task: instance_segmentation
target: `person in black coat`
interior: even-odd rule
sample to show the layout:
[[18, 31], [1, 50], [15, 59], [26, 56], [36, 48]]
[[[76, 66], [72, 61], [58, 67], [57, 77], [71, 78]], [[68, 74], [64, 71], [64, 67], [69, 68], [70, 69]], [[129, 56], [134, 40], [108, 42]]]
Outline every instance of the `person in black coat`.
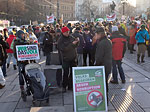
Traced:
[[[93, 48], [92, 43], [92, 39], [93, 37], [90, 32], [88, 28], [84, 28], [84, 33], [83, 34], [85, 45], [83, 51], [83, 65], [85, 66], [90, 65], [88, 66], [92, 66], [94, 62], [93, 63], [92, 56], [92, 50]], [[89, 64], [87, 64], [87, 63], [87, 55], [89, 58], [89, 62], [88, 60]]]
[[106, 33], [104, 29], [105, 28], [100, 27], [102, 28], [98, 28], [96, 32], [96, 37], [98, 41], [97, 40], [97, 45], [95, 57], [95, 65], [98, 66], [104, 66], [105, 68], [105, 73], [106, 85], [107, 93], [108, 91], [108, 77], [111, 72], [112, 62], [112, 45], [111, 40], [108, 39], [106, 35]]
[[77, 49], [77, 54], [78, 56], [77, 55], [78, 61], [78, 66], [83, 66], [83, 49], [85, 45], [84, 39], [82, 34], [80, 34], [80, 29], [81, 31], [80, 27], [77, 27], [75, 31], [72, 35], [73, 37], [78, 38], [79, 38], [79, 42], [80, 41], [78, 46]]
[[6, 49], [9, 49], [9, 44], [7, 42], [6, 43], [2, 34], [0, 34], [0, 44], [2, 45], [4, 52], [4, 57], [2, 65], [2, 69], [4, 77], [8, 76], [6, 74], [6, 64], [7, 54]]
[[62, 30], [62, 35], [58, 41], [58, 49], [61, 54], [62, 58], [62, 62], [63, 72], [64, 70], [63, 75], [63, 92], [66, 92], [66, 88], [68, 87], [68, 90], [72, 90], [73, 85], [72, 80], [72, 67], [76, 67], [77, 66], [76, 62], [77, 58], [77, 54], [76, 47], [78, 46], [79, 40], [74, 38], [71, 36], [70, 36], [69, 32], [70, 34], [69, 30], [70, 31], [68, 27], [63, 27]]
[[51, 57], [51, 53], [53, 50], [53, 38], [51, 34], [49, 33], [51, 32], [47, 32], [46, 31], [45, 36], [43, 40], [43, 51], [46, 56], [46, 65], [50, 65]]

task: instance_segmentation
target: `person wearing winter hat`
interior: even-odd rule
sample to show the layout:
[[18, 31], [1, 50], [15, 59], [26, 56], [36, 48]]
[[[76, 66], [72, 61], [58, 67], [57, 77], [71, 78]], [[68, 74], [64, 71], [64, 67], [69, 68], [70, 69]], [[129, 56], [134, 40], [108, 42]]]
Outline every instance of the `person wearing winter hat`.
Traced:
[[[26, 102], [26, 93], [24, 87], [24, 81], [23, 74], [25, 74], [25, 67], [28, 63], [28, 61], [17, 61], [18, 68], [19, 75], [18, 73], [19, 77], [19, 83], [21, 92], [21, 96], [24, 102], [25, 100]], [[25, 33], [21, 30], [20, 29], [17, 33], [17, 37], [15, 41], [14, 39], [13, 47], [14, 55], [16, 59], [17, 60], [16, 47], [18, 45], [28, 45], [29, 43], [25, 38]]]
[[63, 74], [63, 92], [66, 92], [66, 88], [68, 87], [68, 90], [72, 90], [73, 85], [72, 80], [72, 67], [76, 67], [77, 65], [77, 61], [76, 63], [77, 58], [77, 54], [76, 47], [78, 46], [79, 40], [74, 38], [69, 34], [70, 32], [69, 28], [68, 27], [64, 27], [60, 30], [62, 31], [62, 35], [58, 41], [58, 49], [61, 55], [62, 59], [62, 66], [64, 71]]
[[[145, 61], [144, 62], [145, 53], [147, 48], [146, 47], [146, 40], [147, 42], [150, 38], [149, 37], [148, 31], [146, 30], [146, 26], [145, 25], [141, 25], [141, 27], [139, 31], [137, 33], [135, 39], [137, 40], [138, 46], [137, 62], [137, 63], [141, 63], [139, 62], [144, 63]], [[140, 58], [141, 56], [141, 60], [140, 62]]]
[[127, 40], [126, 40], [125, 36], [124, 36], [120, 34], [119, 33], [118, 28], [117, 26], [113, 26], [112, 29], [112, 34], [110, 38], [112, 42], [112, 70], [113, 80], [109, 81], [114, 84], [118, 84], [118, 70], [123, 84], [124, 83], [127, 81], [125, 81], [125, 77], [124, 72], [122, 66], [122, 60], [124, 56], [126, 49], [126, 44]]

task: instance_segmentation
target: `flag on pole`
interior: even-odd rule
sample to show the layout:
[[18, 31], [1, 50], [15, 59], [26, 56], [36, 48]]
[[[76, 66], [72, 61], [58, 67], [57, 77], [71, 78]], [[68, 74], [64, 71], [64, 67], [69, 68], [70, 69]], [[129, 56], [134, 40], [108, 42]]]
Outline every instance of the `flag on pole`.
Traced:
[[111, 15], [106, 15], [106, 20], [109, 21], [115, 21], [116, 19], [116, 14], [115, 13]]
[[54, 23], [54, 15], [52, 14], [51, 16], [47, 16], [47, 23], [49, 24], [50, 23]]

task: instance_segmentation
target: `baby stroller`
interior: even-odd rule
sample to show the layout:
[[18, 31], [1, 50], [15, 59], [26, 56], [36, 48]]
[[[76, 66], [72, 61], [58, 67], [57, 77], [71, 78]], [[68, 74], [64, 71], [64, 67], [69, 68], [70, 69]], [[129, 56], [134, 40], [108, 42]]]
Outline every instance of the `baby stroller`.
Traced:
[[40, 65], [35, 63], [32, 63], [25, 66], [25, 75], [26, 73], [25, 77], [26, 85], [27, 87], [26, 92], [28, 96], [33, 95], [33, 99], [32, 103], [34, 104], [37, 102], [35, 101], [40, 101], [40, 105], [42, 101], [47, 101], [45, 102], [49, 103], [49, 89], [50, 83], [46, 88], [46, 79], [41, 69]]

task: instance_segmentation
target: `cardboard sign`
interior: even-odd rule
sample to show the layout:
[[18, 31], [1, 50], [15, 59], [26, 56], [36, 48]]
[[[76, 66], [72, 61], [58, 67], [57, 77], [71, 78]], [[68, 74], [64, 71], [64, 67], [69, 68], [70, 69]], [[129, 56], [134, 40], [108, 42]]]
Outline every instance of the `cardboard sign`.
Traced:
[[36, 60], [40, 59], [39, 54], [38, 45], [18, 45], [16, 46], [17, 60], [19, 61], [32, 60]]
[[74, 98], [74, 112], [107, 112], [107, 100], [106, 91], [105, 74], [104, 67], [102, 66], [95, 66], [93, 67], [73, 67], [73, 80]]

